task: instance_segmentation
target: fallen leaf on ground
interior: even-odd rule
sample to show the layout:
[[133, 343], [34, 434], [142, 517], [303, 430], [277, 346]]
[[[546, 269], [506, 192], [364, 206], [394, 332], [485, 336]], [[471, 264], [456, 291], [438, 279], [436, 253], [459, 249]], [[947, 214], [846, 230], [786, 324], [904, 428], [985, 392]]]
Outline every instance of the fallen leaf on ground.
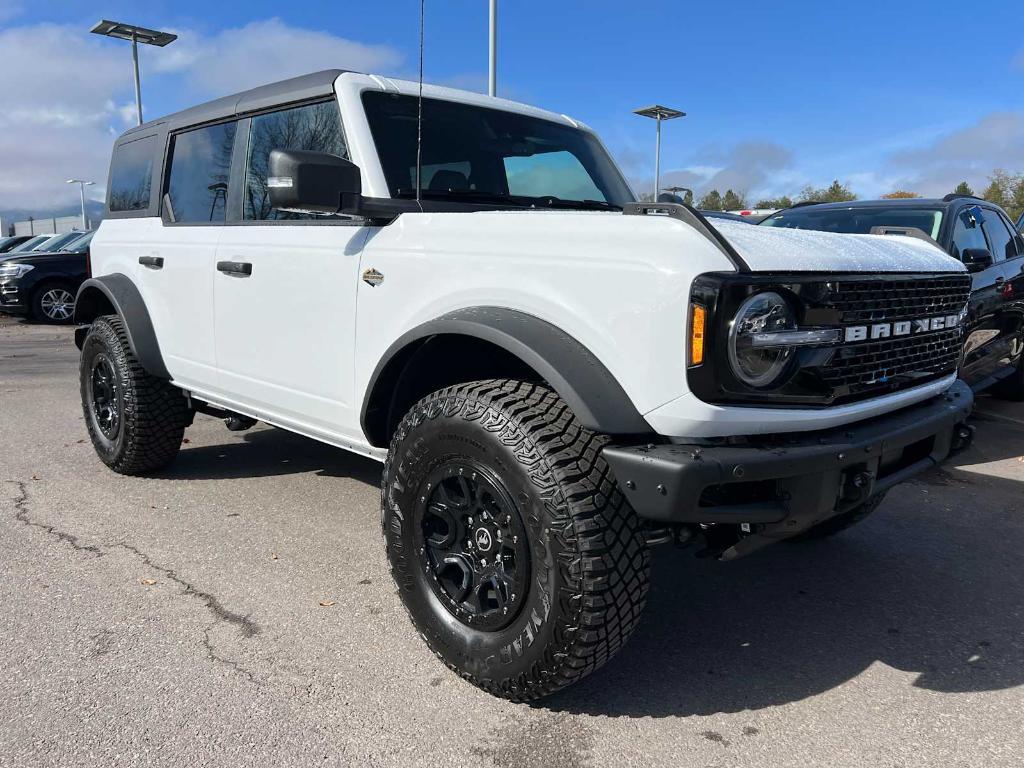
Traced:
[[189, 438], [184, 438], [182, 442], [184, 443], [182, 444], [188, 444], [191, 442]]
[[323, 607], [330, 607], [336, 604], [336, 601], [332, 600], [323, 600], [319, 602], [319, 605]]
[[276, 553], [272, 553], [271, 555], [271, 559], [274, 560], [278, 560], [279, 558], [277, 554]]
[[157, 580], [149, 578], [140, 579], [140, 583], [147, 586], [155, 585], [157, 582]]

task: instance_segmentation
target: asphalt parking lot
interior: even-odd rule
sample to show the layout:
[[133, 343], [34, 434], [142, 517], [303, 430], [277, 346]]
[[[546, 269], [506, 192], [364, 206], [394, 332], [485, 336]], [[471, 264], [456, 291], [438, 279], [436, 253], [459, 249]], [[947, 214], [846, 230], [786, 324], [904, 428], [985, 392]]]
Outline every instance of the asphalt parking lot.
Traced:
[[111, 473], [95, 458], [81, 419], [72, 331], [0, 319], [0, 766], [190, 765], [773, 766], [1020, 766], [1024, 739], [1024, 406], [981, 399], [976, 445], [951, 465], [897, 489], [872, 519], [824, 545], [782, 545], [727, 566], [669, 548], [656, 549], [654, 583], [644, 625], [623, 653], [583, 684], [530, 707], [498, 701], [461, 682], [432, 657], [407, 621], [386, 570], [378, 527], [378, 464], [265, 426], [233, 434], [212, 418], [198, 417], [176, 464], [157, 478], [126, 478]]

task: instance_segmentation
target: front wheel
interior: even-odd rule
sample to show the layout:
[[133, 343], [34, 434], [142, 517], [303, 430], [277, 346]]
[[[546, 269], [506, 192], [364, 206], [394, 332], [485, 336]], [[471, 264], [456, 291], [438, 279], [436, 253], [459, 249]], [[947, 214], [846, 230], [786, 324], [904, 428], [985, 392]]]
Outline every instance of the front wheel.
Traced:
[[190, 415], [187, 401], [182, 392], [167, 381], [150, 375], [143, 369], [132, 350], [121, 318], [115, 315], [99, 317], [93, 322], [83, 343], [80, 365], [80, 387], [84, 416], [90, 438], [99, 458], [116, 472], [130, 475], [139, 474], [158, 469], [170, 463], [178, 453]]
[[623, 646], [636, 627], [646, 598], [651, 563], [641, 523], [619, 490], [600, 453], [608, 439], [582, 428], [567, 405], [546, 386], [508, 380], [489, 380], [453, 386], [424, 398], [404, 417], [391, 444], [382, 480], [382, 521], [387, 553], [400, 595], [417, 630], [440, 659], [466, 680], [497, 696], [522, 701], [546, 695], [579, 680], [606, 662]]

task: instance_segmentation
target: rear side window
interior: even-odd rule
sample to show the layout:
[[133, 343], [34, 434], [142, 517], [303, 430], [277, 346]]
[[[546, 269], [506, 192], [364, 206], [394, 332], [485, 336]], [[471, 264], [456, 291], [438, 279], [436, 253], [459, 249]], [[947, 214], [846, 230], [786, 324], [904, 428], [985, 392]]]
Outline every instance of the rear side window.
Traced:
[[142, 211], [149, 208], [154, 154], [156, 150], [156, 136], [151, 136], [116, 146], [114, 152], [111, 167], [109, 186], [109, 211], [114, 212]]
[[210, 126], [175, 135], [171, 145], [167, 191], [176, 223], [196, 223], [225, 222], [230, 164], [237, 124], [230, 122]]
[[337, 102], [332, 101], [298, 107], [253, 117], [251, 122], [245, 183], [244, 220], [304, 219], [310, 216], [276, 210], [271, 207], [267, 182], [267, 170], [270, 152], [275, 149], [303, 150], [329, 153], [348, 159], [348, 153]]

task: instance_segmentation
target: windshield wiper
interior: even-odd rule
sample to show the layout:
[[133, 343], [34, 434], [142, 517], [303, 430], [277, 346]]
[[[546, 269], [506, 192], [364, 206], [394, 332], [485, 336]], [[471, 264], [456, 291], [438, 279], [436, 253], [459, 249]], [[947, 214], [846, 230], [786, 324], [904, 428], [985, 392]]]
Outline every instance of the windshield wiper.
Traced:
[[[453, 189], [441, 190], [431, 190], [423, 189], [421, 193], [421, 199], [441, 199], [494, 204], [510, 204], [518, 207], [529, 205], [524, 199], [508, 195], [471, 190], [457, 190]], [[395, 198], [412, 199], [416, 198], [416, 190], [400, 189], [395, 192]]]

